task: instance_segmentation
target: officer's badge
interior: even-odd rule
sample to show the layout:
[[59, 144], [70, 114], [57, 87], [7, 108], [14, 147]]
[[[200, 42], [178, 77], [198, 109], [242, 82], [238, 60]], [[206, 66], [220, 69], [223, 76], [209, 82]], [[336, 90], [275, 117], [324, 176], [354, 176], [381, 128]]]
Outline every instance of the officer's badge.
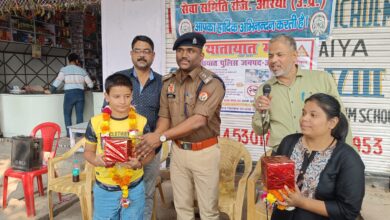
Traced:
[[170, 83], [168, 87], [168, 93], [174, 93], [175, 91], [175, 87], [174, 83]]
[[170, 83], [168, 86], [167, 91], [167, 97], [170, 98], [175, 98], [175, 93], [174, 95], [175, 91], [175, 85], [174, 83]]
[[207, 100], [209, 96], [207, 92], [201, 92], [198, 97], [199, 100], [202, 101], [206, 101]]
[[197, 45], [197, 40], [194, 36], [192, 44], [195, 45]]

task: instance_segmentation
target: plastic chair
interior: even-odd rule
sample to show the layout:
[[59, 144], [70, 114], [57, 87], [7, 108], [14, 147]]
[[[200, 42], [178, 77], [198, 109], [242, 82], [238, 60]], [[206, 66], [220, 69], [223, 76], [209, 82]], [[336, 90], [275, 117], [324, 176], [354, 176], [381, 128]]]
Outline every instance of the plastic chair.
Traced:
[[[161, 200], [164, 205], [166, 205], [165, 198], [162, 189], [162, 183], [163, 181], [160, 174], [156, 179], [156, 186], [155, 184], [156, 189], [154, 193], [154, 198], [152, 215], [151, 219], [154, 220], [158, 219], [157, 218], [157, 190], [159, 191]], [[162, 145], [161, 151], [160, 164], [164, 162], [168, 157], [170, 148], [168, 142], [164, 142]]]
[[[260, 158], [256, 165], [254, 170], [248, 179], [247, 188], [247, 219], [250, 220], [266, 220], [270, 219], [272, 212], [268, 210], [268, 218], [267, 215], [266, 206], [264, 202], [259, 200], [257, 200], [259, 195], [256, 192], [256, 185], [258, 181], [261, 177], [261, 161]], [[267, 156], [271, 156], [272, 150], [268, 150], [270, 151], [267, 151]], [[261, 183], [258, 188], [262, 189], [262, 187]], [[262, 157], [264, 156], [263, 154]]]
[[[225, 138], [219, 138], [219, 144], [221, 152], [220, 161], [220, 169], [219, 192], [219, 204], [218, 204], [220, 212], [224, 212], [228, 215], [230, 219], [237, 220], [241, 220], [246, 186], [248, 177], [252, 169], [252, 160], [250, 155], [244, 144], [231, 139]], [[235, 185], [236, 170], [239, 163], [241, 159], [244, 161], [245, 169], [243, 174], [238, 183], [237, 188]]]
[[[38, 190], [40, 195], [42, 196], [44, 195], [42, 179], [42, 175], [48, 173], [47, 165], [42, 165], [40, 169], [35, 170], [31, 171], [19, 171], [9, 168], [4, 172], [3, 187], [3, 209], [7, 208], [7, 197], [8, 179], [9, 177], [21, 179], [22, 180], [24, 193], [27, 216], [35, 216], [34, 188], [34, 184], [33, 183], [34, 177], [37, 177]], [[48, 158], [52, 158], [55, 156], [59, 141], [61, 132], [61, 128], [58, 124], [50, 122], [46, 122], [36, 126], [31, 132], [30, 136], [35, 137], [39, 131], [43, 140], [43, 153], [47, 152], [50, 156]], [[53, 144], [56, 137], [56, 142], [53, 150]], [[60, 201], [62, 197], [59, 195]], [[44, 157], [45, 160], [49, 159]]]
[[80, 181], [78, 182], [72, 182], [72, 173], [62, 176], [56, 177], [54, 170], [55, 166], [60, 162], [62, 162], [72, 157], [77, 150], [85, 144], [85, 138], [82, 138], [68, 151], [62, 155], [49, 160], [48, 165], [49, 172], [48, 173], [48, 193], [49, 215], [50, 219], [52, 220], [54, 216], [53, 213], [53, 207], [52, 192], [69, 193], [75, 194], [79, 197], [83, 220], [88, 220], [92, 219], [92, 186], [95, 179], [94, 166], [87, 162], [85, 162], [85, 167], [83, 171], [79, 173]]

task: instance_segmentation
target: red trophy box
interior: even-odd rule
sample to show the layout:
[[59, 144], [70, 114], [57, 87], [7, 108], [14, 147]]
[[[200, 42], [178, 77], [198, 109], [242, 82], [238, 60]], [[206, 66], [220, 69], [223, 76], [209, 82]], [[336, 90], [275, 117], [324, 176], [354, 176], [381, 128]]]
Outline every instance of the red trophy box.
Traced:
[[290, 189], [295, 189], [295, 164], [292, 160], [285, 156], [267, 156], [261, 158], [262, 178], [263, 183], [267, 190], [275, 190], [284, 189], [285, 184]]
[[105, 138], [104, 143], [104, 157], [105, 162], [109, 162], [113, 163], [120, 162], [127, 162], [129, 159], [129, 157], [136, 157], [135, 148], [135, 144], [132, 143], [132, 139], [124, 138]]

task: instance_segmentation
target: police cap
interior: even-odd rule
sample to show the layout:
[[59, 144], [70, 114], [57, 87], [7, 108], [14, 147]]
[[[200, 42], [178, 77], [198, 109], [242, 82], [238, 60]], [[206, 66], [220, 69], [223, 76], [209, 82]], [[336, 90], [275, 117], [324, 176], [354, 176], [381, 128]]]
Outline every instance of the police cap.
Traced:
[[202, 34], [194, 32], [190, 32], [182, 35], [175, 41], [173, 48], [173, 50], [175, 50], [180, 46], [193, 46], [202, 49], [207, 40], [205, 38]]

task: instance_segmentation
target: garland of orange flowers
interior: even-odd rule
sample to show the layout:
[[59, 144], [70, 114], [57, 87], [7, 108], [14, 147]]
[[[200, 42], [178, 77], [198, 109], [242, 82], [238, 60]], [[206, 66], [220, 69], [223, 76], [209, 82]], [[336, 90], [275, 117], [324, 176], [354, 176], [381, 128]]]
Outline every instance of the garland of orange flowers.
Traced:
[[128, 187], [131, 182], [131, 171], [128, 169], [120, 167], [112, 167], [111, 170], [112, 180], [120, 186], [122, 192], [122, 196], [121, 203], [122, 207], [127, 208], [129, 208], [128, 207], [130, 203], [128, 199], [129, 191]]
[[[128, 187], [131, 182], [131, 170], [119, 166], [115, 166], [109, 169], [113, 181], [120, 186], [122, 192], [122, 196], [121, 203], [122, 207], [127, 208], [130, 203], [128, 199], [129, 191]], [[110, 120], [112, 111], [110, 107], [108, 105], [102, 109], [103, 122], [101, 125], [101, 137], [109, 137], [110, 131]], [[132, 139], [132, 143], [134, 143], [136, 137], [133, 133], [138, 131], [137, 127], [136, 112], [135, 108], [131, 107], [128, 114], [130, 138]]]
[[[108, 106], [107, 106], [102, 109], [102, 111], [103, 121], [101, 125], [101, 136], [104, 137], [108, 137], [110, 132], [110, 120], [112, 112], [111, 108]], [[135, 108], [132, 106], [131, 105], [128, 116], [129, 122], [129, 131], [137, 131], [137, 127], [136, 112]]]

